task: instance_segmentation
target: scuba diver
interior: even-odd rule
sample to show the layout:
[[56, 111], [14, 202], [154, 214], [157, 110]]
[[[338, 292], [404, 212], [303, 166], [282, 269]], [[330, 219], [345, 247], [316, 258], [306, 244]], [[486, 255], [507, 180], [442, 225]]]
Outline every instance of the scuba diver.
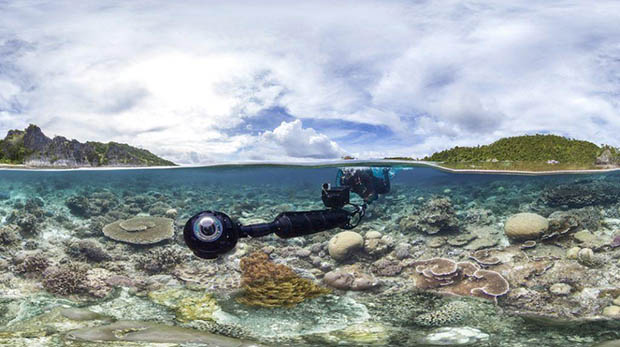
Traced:
[[[274, 233], [281, 238], [289, 238], [308, 235], [336, 228], [353, 229], [360, 223], [365, 214], [367, 207], [381, 195], [390, 192], [390, 179], [393, 173], [389, 168], [361, 168], [349, 167], [339, 169], [334, 187], [327, 183], [322, 184], [321, 198], [326, 209], [309, 211], [289, 211], [280, 213], [272, 222], [248, 225], [242, 225], [221, 212], [208, 210], [200, 212], [189, 219], [184, 228], [184, 239], [186, 243], [196, 256], [207, 259], [213, 259], [232, 250], [235, 246], [239, 238], [251, 237], [256, 238]], [[363, 205], [350, 203], [350, 194], [351, 190], [363, 199]]]

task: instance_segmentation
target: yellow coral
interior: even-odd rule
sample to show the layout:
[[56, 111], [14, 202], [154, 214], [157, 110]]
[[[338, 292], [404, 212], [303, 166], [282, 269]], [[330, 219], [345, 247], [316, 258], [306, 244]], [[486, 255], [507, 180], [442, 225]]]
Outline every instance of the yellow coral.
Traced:
[[214, 313], [218, 308], [217, 304], [211, 295], [206, 294], [201, 297], [188, 297], [180, 300], [176, 313], [177, 320], [181, 322], [186, 322], [196, 320], [212, 320], [213, 311]]
[[194, 294], [186, 290], [180, 289], [166, 289], [164, 290], [152, 291], [148, 293], [148, 297], [154, 302], [160, 305], [162, 305], [170, 308], [174, 308], [178, 307], [178, 302], [189, 294]]
[[288, 266], [273, 263], [265, 253], [257, 252], [241, 260], [241, 268], [243, 272], [242, 282], [245, 290], [242, 296], [238, 297], [237, 301], [247, 305], [274, 308], [272, 307], [293, 306], [307, 299], [330, 293], [329, 289], [318, 286], [311, 281], [300, 277]]
[[211, 295], [207, 294], [200, 295], [196, 292], [183, 289], [167, 289], [163, 290], [150, 292], [148, 296], [153, 302], [170, 308], [175, 310], [177, 319], [181, 322], [186, 322], [194, 320], [212, 320], [212, 314], [219, 308], [216, 301]]

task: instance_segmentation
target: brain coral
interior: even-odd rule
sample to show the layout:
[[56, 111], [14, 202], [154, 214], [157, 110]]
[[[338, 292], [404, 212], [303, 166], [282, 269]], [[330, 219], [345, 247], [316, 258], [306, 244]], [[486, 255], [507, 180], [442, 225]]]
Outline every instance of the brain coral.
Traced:
[[546, 218], [534, 213], [519, 213], [509, 217], [504, 226], [506, 236], [515, 239], [525, 240], [538, 238], [543, 235], [545, 231], [547, 231], [549, 227], [549, 223]]

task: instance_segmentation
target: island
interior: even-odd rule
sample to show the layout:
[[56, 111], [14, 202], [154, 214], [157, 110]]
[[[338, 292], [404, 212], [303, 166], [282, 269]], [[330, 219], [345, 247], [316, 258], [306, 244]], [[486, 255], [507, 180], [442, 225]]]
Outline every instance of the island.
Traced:
[[95, 167], [140, 167], [163, 166], [177, 166], [173, 162], [163, 159], [144, 149], [134, 147], [127, 144], [112, 142], [105, 143], [89, 141], [82, 143], [76, 140], [69, 140], [62, 136], [56, 136], [52, 139], [46, 136], [38, 126], [31, 124], [24, 130], [9, 130], [5, 138], [0, 141], [0, 164], [7, 167], [62, 168]]
[[[567, 171], [583, 171], [616, 169], [620, 168], [620, 149], [607, 145], [600, 146], [588, 141], [578, 140], [556, 135], [536, 134], [503, 138], [487, 145], [481, 145], [473, 147], [457, 147], [437, 152], [420, 160], [445, 169], [459, 171], [509, 171], [532, 172]], [[384, 159], [399, 160], [416, 160], [408, 157], [392, 157]]]

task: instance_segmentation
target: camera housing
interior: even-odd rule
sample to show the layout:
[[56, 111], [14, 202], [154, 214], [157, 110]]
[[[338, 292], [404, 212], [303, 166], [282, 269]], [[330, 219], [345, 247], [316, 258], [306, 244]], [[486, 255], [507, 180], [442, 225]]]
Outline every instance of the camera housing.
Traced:
[[184, 239], [189, 248], [193, 251], [196, 256], [206, 259], [215, 259], [220, 255], [232, 250], [235, 246], [239, 237], [239, 226], [227, 215], [220, 212], [207, 210], [200, 212], [188, 220], [184, 228]]
[[325, 207], [338, 209], [342, 208], [350, 202], [350, 187], [346, 186], [332, 187], [329, 183], [324, 183], [322, 187], [322, 195], [321, 197]]

